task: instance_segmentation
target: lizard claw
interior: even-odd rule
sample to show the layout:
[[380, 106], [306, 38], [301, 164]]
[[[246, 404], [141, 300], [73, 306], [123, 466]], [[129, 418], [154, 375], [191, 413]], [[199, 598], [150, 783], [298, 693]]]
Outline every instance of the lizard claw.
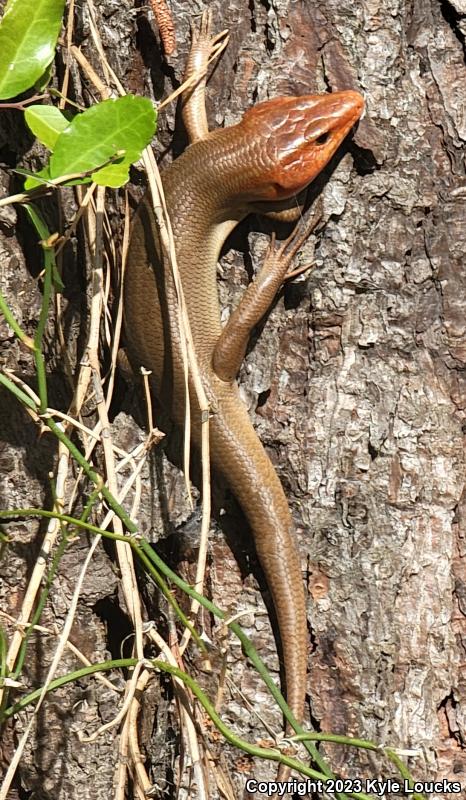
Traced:
[[192, 45], [209, 51], [209, 61], [218, 54], [216, 46], [222, 41], [222, 47], [220, 51], [226, 46], [229, 36], [229, 30], [225, 29], [218, 33], [212, 36], [212, 21], [213, 17], [211, 9], [206, 9], [202, 14], [199, 26], [191, 21], [190, 25]]
[[297, 224], [290, 235], [276, 248], [276, 237], [275, 232], [272, 233], [269, 246], [264, 261], [264, 266], [268, 261], [271, 265], [281, 263], [282, 282], [292, 279], [312, 268], [313, 264], [301, 265], [294, 269], [289, 269], [295, 257], [303, 245], [322, 219], [322, 212], [320, 208], [316, 208], [311, 215], [308, 221], [303, 224]]

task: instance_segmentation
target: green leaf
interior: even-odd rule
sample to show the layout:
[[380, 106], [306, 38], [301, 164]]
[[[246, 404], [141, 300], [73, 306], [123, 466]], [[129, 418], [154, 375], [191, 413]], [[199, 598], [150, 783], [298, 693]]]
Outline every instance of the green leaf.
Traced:
[[[155, 131], [156, 117], [152, 103], [146, 98], [127, 95], [121, 98], [107, 100], [92, 107], [75, 117], [68, 127], [60, 135], [56, 141], [55, 148], [50, 160], [50, 176], [54, 178], [67, 174], [93, 171], [92, 178], [98, 184], [117, 188], [125, 183], [129, 176], [129, 166], [140, 157], [142, 150], [150, 141]], [[105, 164], [121, 152], [124, 153], [117, 163]]]
[[53, 151], [59, 135], [69, 126], [70, 122], [60, 110], [54, 106], [50, 105], [30, 105], [25, 112], [25, 121], [32, 132], [39, 140], [44, 145], [50, 150]]
[[0, 26], [0, 100], [14, 97], [32, 86], [41, 77], [53, 58], [56, 44], [61, 27], [61, 23], [66, 0], [9, 0]]

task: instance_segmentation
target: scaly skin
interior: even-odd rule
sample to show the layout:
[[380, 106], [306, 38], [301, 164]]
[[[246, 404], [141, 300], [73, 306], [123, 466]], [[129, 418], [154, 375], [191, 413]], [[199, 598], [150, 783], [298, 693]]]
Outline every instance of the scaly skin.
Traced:
[[[303, 583], [287, 500], [277, 475], [252, 426], [235, 381], [221, 380], [213, 370], [214, 349], [221, 333], [220, 314], [216, 283], [216, 267], [220, 249], [231, 230], [251, 211], [273, 209], [302, 190], [321, 171], [362, 113], [363, 99], [358, 93], [349, 91], [331, 94], [275, 99], [251, 108], [238, 125], [209, 133], [186, 150], [163, 174], [164, 190], [173, 229], [177, 257], [196, 353], [203, 382], [213, 413], [210, 421], [211, 457], [215, 469], [223, 474], [244, 511], [253, 533], [256, 550], [274, 602], [283, 650], [288, 704], [298, 720], [302, 720], [305, 694], [308, 644]], [[141, 206], [134, 225], [125, 280], [125, 324], [129, 355], [133, 365], [151, 369], [155, 394], [177, 424], [184, 424], [184, 386], [174, 287], [169, 266], [161, 266], [157, 232], [151, 207], [146, 200]], [[194, 388], [190, 385], [194, 443], [200, 444], [199, 414]]]

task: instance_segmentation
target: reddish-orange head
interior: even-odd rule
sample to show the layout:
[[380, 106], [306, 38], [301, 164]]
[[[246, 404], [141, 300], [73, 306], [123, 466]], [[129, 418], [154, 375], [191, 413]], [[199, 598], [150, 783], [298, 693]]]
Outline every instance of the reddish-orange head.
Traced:
[[[246, 112], [240, 125], [244, 132], [249, 133], [253, 151], [255, 141], [260, 147], [257, 156], [261, 164], [256, 185], [257, 199], [270, 200], [282, 200], [297, 194], [309, 184], [326, 165], [350, 130], [360, 117], [364, 107], [364, 100], [358, 92], [349, 90], [329, 94], [294, 97], [281, 97], [260, 103]], [[264, 157], [264, 139], [266, 144]]]

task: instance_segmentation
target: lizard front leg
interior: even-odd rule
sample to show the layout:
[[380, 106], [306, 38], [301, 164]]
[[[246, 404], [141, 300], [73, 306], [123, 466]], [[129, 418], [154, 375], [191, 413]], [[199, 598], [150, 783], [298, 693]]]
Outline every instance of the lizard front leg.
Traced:
[[245, 291], [237, 307], [232, 313], [220, 335], [213, 352], [212, 365], [215, 374], [222, 380], [230, 382], [235, 379], [245, 355], [251, 332], [269, 309], [278, 291], [288, 276], [290, 266], [295, 256], [321, 218], [319, 209], [303, 227], [297, 226], [289, 237], [277, 248], [274, 233], [262, 266], [258, 274]]
[[202, 16], [199, 30], [191, 24], [191, 46], [186, 65], [184, 76], [184, 82], [196, 77], [194, 85], [184, 91], [182, 95], [182, 117], [191, 144], [208, 136], [209, 131], [206, 112], [205, 95], [207, 72], [209, 61], [221, 52], [228, 42], [228, 32], [225, 30], [214, 36], [211, 35], [212, 21], [212, 14], [211, 10], [205, 10]]

